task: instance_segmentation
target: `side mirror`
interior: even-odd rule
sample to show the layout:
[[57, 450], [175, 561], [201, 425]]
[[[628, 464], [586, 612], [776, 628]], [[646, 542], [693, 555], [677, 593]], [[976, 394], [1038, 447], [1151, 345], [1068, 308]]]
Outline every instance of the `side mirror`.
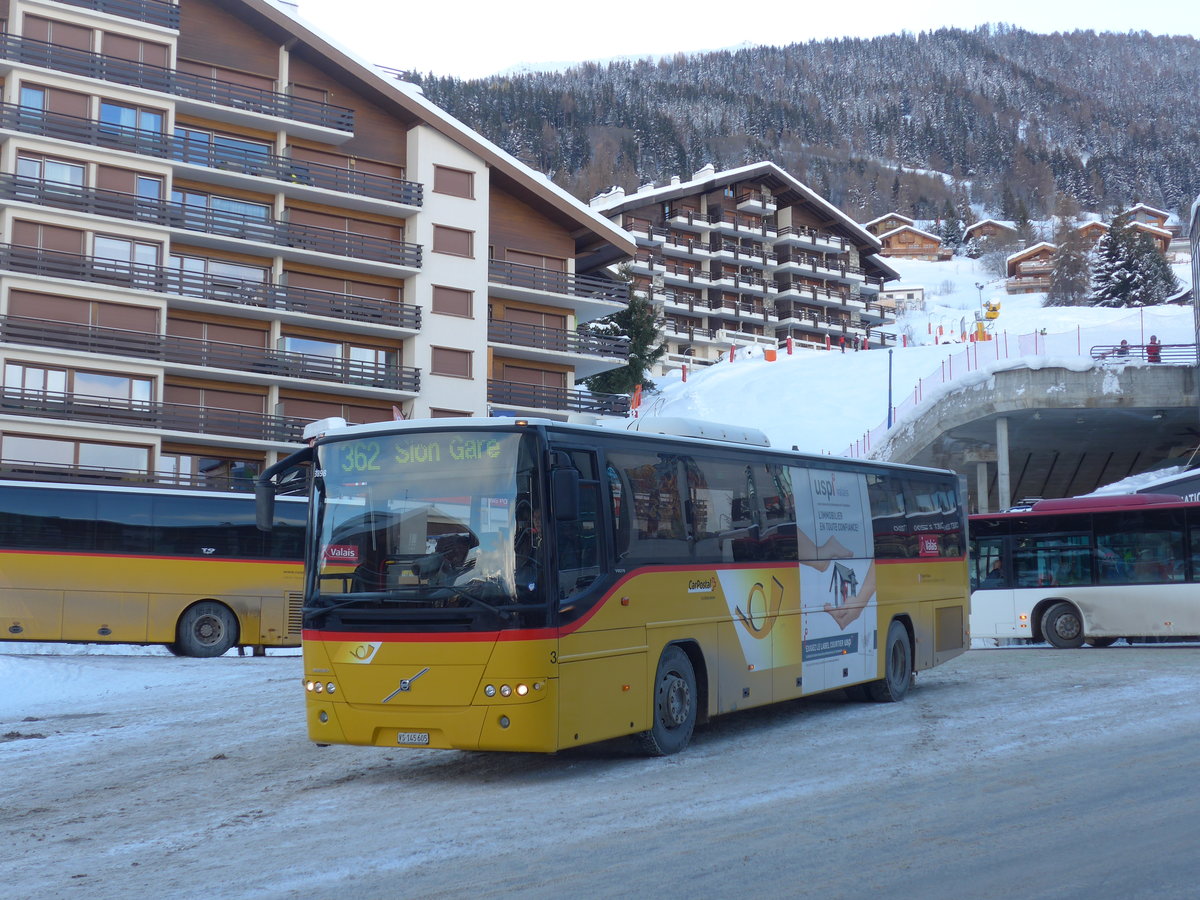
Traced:
[[271, 481], [264, 482], [260, 480], [255, 482], [254, 489], [256, 505], [256, 524], [259, 531], [270, 532], [273, 528], [275, 500], [275, 492], [274, 485]]
[[556, 468], [551, 471], [551, 486], [552, 490], [555, 520], [559, 522], [574, 521], [578, 519], [580, 508], [580, 479], [579, 472], [573, 468]]

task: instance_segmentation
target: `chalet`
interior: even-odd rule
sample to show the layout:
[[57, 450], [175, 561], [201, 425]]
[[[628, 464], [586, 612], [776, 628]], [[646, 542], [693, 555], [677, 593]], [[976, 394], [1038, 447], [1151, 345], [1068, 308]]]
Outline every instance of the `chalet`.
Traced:
[[968, 226], [964, 231], [964, 242], [973, 240], [980, 241], [986, 240], [991, 241], [1011, 242], [1018, 240], [1018, 230], [1014, 222], [1002, 220], [985, 219]]
[[887, 257], [928, 260], [933, 261], [948, 259], [952, 256], [952, 248], [943, 248], [940, 236], [916, 228], [910, 225], [903, 225], [878, 235], [883, 247], [881, 254]]
[[1057, 249], [1056, 245], [1048, 242], [1040, 242], [1034, 245], [1009, 256], [1006, 261], [1007, 278], [1005, 288], [1007, 293], [1028, 293], [1049, 290], [1054, 253]]
[[888, 321], [877, 302], [884, 282], [899, 275], [878, 257], [880, 241], [803, 183], [769, 161], [724, 171], [706, 165], [686, 181], [676, 176], [665, 186], [644, 185], [630, 195], [618, 187], [592, 199], [591, 206], [635, 236], [638, 253], [631, 267], [635, 290], [649, 297], [663, 318], [662, 334], [668, 349], [654, 374], [715, 363], [736, 350], [773, 351], [787, 343], [817, 348], [859, 341], [875, 347], [885, 339], [877, 329]]
[[892, 212], [867, 222], [862, 226], [865, 230], [876, 236], [903, 226], [915, 226], [914, 220], [895, 212]]
[[1076, 230], [1090, 245], [1094, 246], [1099, 240], [1105, 234], [1109, 231], [1109, 226], [1106, 224], [1097, 220], [1092, 220], [1083, 223], [1078, 226]]

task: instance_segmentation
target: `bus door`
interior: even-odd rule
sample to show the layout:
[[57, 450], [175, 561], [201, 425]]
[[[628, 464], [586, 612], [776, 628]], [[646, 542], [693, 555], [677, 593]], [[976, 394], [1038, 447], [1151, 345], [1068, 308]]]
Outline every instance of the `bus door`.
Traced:
[[1000, 537], [972, 538], [970, 543], [971, 625], [972, 637], [997, 638], [1031, 638], [1029, 618], [1018, 622], [1015, 595], [1012, 584], [1012, 555], [1009, 548], [1009, 538]]
[[877, 678], [878, 617], [875, 584], [874, 546], [865, 474], [794, 467], [791, 478], [795, 490], [803, 639], [803, 694], [808, 694]]
[[610, 588], [612, 577], [604, 505], [611, 502], [614, 514], [619, 519], [624, 498], [618, 481], [611, 495], [602, 486], [596, 452], [590, 450], [555, 447], [556, 466], [568, 462], [579, 474], [578, 516], [570, 521], [553, 516], [554, 574], [549, 588], [551, 602], [557, 604], [560, 629], [558, 648], [559, 746], [564, 747], [629, 733], [629, 723], [644, 721], [649, 702], [645, 681], [646, 659], [644, 622], [638, 619], [635, 608], [611, 601], [590, 615]]

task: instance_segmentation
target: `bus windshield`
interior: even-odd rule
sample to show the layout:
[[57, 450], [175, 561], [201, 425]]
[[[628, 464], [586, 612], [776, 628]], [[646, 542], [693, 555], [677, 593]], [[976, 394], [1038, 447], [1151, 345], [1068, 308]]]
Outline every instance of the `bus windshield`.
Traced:
[[530, 433], [439, 431], [380, 435], [325, 443], [319, 448], [320, 470], [315, 484], [317, 545], [305, 610], [305, 627], [325, 631], [484, 631], [545, 626], [547, 609], [541, 589], [543, 562], [541, 539], [542, 502], [536, 463], [536, 437]]

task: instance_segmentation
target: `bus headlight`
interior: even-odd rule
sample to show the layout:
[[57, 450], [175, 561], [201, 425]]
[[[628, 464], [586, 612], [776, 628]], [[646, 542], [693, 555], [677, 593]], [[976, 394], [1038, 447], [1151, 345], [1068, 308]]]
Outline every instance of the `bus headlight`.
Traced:
[[500, 687], [499, 692], [502, 697], [507, 697], [511, 696], [512, 690], [510, 686], [505, 684]]
[[316, 685], [315, 681], [310, 680], [305, 681], [305, 688], [307, 692], [314, 692]]
[[527, 695], [529, 689], [527, 685], [522, 683], [517, 685], [516, 692], [518, 696], [523, 696]]
[[329, 695], [335, 693], [336, 688], [334, 682], [328, 682], [326, 685], [326, 691]]
[[496, 695], [496, 690], [495, 685], [487, 684], [484, 689], [485, 696], [491, 698]]

